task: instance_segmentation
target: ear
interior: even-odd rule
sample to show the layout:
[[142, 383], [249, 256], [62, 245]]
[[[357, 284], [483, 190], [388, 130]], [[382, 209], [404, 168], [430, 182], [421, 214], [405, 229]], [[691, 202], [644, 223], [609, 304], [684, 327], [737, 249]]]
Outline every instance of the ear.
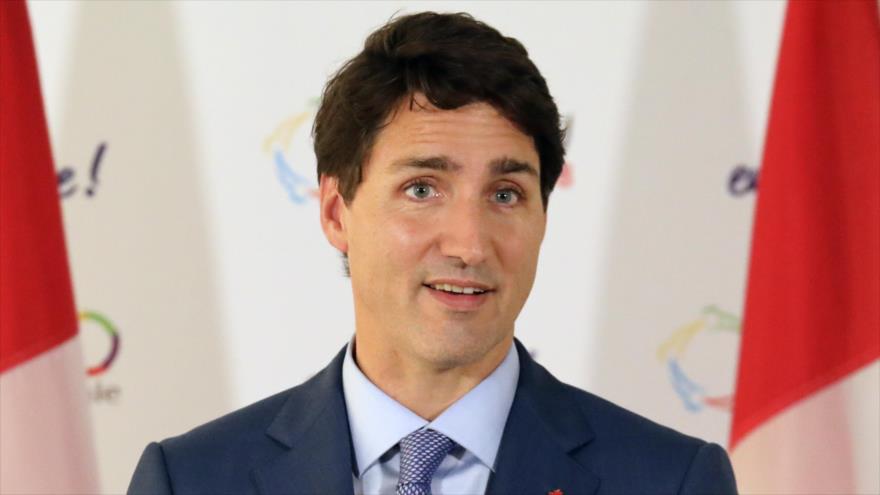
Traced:
[[344, 214], [347, 210], [344, 200], [338, 189], [338, 182], [337, 178], [325, 175], [321, 175], [319, 185], [320, 217], [322, 229], [330, 244], [342, 253], [347, 255], [348, 249], [348, 235], [343, 220]]

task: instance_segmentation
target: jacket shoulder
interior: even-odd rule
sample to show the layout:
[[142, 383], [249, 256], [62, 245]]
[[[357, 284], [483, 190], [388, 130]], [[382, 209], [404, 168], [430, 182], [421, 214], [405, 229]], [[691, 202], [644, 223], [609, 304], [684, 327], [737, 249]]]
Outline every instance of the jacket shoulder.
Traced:
[[343, 348], [327, 367], [302, 384], [259, 401], [197, 427], [181, 435], [169, 438], [147, 447], [133, 479], [147, 481], [142, 486], [156, 486], [159, 481], [166, 482], [173, 493], [250, 494], [256, 489], [253, 478], [255, 468], [266, 466], [291, 451], [291, 442], [308, 431], [333, 397], [341, 396], [340, 374], [345, 348]]
[[297, 386], [258, 401], [196, 427], [183, 434], [168, 438], [160, 442], [165, 450], [182, 451], [194, 451], [198, 453], [214, 452], [242, 442], [249, 443], [256, 439], [266, 438], [264, 433]]
[[595, 436], [583, 453], [582, 460], [589, 468], [603, 479], [603, 490], [612, 493], [636, 493], [650, 487], [651, 491], [667, 493], [736, 493], [736, 487], [728, 456], [722, 447], [682, 433], [657, 423], [598, 396], [569, 385], [564, 385], [588, 420]]
[[157, 447], [162, 455], [169, 483], [174, 493], [250, 493], [253, 487], [249, 478], [251, 469], [282, 451], [284, 447], [268, 436], [266, 431], [283, 406], [291, 397], [295, 387], [234, 411], [177, 436], [169, 438], [151, 446], [155, 451]]
[[612, 441], [626, 444], [633, 442], [642, 445], [655, 445], [659, 448], [667, 448], [679, 451], [683, 449], [692, 452], [701, 447], [706, 442], [698, 438], [684, 434], [666, 426], [662, 425], [599, 396], [567, 384], [563, 384], [574, 399], [595, 430], [597, 440]]

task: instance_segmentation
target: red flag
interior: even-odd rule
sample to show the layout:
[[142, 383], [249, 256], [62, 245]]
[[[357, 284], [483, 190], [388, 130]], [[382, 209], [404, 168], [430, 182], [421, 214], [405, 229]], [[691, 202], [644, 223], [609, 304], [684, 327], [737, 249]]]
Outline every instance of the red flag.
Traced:
[[97, 483], [86, 411], [83, 366], [77, 339], [77, 321], [69, 276], [56, 182], [43, 108], [32, 37], [25, 2], [21, 0], [0, 2], [0, 397], [0, 493], [78, 493], [95, 492]]
[[[863, 429], [846, 395], [862, 395], [850, 387], [868, 387], [860, 398], [871, 408], [880, 401], [880, 150], [880, 19], [876, 0], [845, 0], [841, 1], [795, 1], [788, 4], [760, 178], [733, 421], [730, 444], [741, 489], [768, 492], [857, 492], [867, 486], [880, 491], [880, 477], [873, 462], [873, 474], [858, 474], [865, 456], [878, 456], [877, 416]], [[854, 428], [860, 437], [849, 438]]]
[[2, 3], [2, 43], [0, 47], [0, 109], [0, 178], [0, 274], [0, 302], [0, 373], [76, 335], [77, 323], [69, 276], [54, 169], [43, 110], [35, 57], [25, 3], [20, 1]]

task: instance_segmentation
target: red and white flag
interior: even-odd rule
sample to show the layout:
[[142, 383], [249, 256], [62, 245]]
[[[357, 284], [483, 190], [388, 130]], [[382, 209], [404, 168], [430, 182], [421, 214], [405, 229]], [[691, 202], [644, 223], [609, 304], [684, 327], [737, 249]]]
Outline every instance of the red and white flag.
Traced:
[[23, 0], [5, 0], [0, 3], [0, 493], [82, 494], [98, 492], [98, 480], [85, 392], [85, 374], [77, 331], [78, 327], [68, 268], [56, 181], [43, 109], [33, 43], [26, 6]]
[[880, 493], [880, 234], [880, 19], [877, 0], [845, 0], [837, 1], [792, 1], [788, 4], [760, 178], [730, 448], [740, 490], [744, 493], [834, 494]]

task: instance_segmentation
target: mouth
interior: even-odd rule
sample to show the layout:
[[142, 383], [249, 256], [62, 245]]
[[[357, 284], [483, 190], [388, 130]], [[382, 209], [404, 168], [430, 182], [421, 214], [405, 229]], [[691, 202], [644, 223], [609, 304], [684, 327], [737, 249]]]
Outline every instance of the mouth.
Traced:
[[423, 284], [433, 298], [449, 309], [457, 311], [470, 311], [478, 309], [494, 292], [495, 290], [483, 284], [459, 281], [431, 281], [433, 282]]

